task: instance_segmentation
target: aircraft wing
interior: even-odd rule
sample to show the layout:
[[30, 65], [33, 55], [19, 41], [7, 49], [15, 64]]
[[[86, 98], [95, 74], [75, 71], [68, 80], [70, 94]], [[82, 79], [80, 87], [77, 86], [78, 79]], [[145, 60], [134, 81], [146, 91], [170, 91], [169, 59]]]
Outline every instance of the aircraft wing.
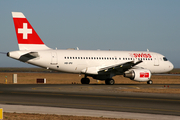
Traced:
[[136, 65], [141, 63], [142, 62], [144, 61], [139, 61], [135, 62], [133, 61], [129, 61], [131, 62], [127, 62], [119, 64], [112, 65], [104, 67], [91, 67], [84, 69], [81, 71], [82, 73], [91, 74], [107, 74], [112, 72], [117, 73], [122, 73], [128, 70], [129, 69], [130, 69]]
[[118, 71], [123, 72], [128, 70], [129, 69], [130, 69], [136, 65], [141, 63], [143, 61], [136, 61], [138, 62], [131, 61], [129, 62], [123, 63], [110, 66], [109, 66], [102, 68], [99, 69], [98, 73], [101, 74], [109, 72], [117, 72]]

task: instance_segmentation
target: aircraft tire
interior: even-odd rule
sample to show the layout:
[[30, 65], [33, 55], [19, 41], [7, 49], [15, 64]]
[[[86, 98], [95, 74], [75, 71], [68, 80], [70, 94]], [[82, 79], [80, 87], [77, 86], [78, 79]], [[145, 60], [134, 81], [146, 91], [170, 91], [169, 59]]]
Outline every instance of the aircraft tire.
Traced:
[[90, 83], [90, 79], [88, 78], [82, 78], [81, 80], [81, 84], [89, 84]]
[[115, 83], [114, 79], [106, 79], [105, 82], [106, 85], [114, 85]]
[[154, 81], [151, 80], [147, 81], [147, 84], [153, 84], [153, 82]]

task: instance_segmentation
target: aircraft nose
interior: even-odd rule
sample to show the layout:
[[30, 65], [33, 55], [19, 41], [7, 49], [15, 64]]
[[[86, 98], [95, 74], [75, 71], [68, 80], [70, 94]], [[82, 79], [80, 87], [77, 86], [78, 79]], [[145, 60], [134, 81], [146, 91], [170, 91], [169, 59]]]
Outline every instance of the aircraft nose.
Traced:
[[174, 67], [174, 66], [170, 61], [169, 66], [169, 71], [171, 71]]

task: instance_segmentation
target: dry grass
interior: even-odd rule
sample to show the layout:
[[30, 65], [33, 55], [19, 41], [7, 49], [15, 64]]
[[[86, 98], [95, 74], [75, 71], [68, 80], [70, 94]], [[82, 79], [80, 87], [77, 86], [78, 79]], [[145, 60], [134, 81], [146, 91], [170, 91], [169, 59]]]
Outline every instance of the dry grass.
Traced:
[[180, 74], [180, 68], [174, 68], [172, 71], [168, 72], [170, 74]]
[[[73, 84], [71, 83], [81, 84], [80, 81], [81, 78], [85, 76], [83, 75], [79, 76], [78, 74], [74, 74], [58, 73], [23, 73], [5, 72], [1, 72], [0, 75], [0, 84], [4, 84], [5, 83], [5, 79], [7, 78], [7, 82], [8, 84], [12, 84], [12, 78], [13, 74], [17, 74], [18, 78], [18, 84], [36, 84], [36, 79], [39, 78], [46, 78], [47, 82], [47, 84]], [[156, 84], [180, 84], [180, 76], [152, 76], [153, 83]], [[116, 84], [148, 84], [145, 82], [139, 82], [133, 81], [127, 78], [125, 78], [122, 76], [115, 76], [114, 79]], [[99, 81], [99, 83], [95, 80], [91, 78], [90, 77], [91, 83], [92, 84], [104, 84], [104, 81]]]
[[13, 74], [17, 74], [18, 78], [18, 84], [36, 84], [36, 79], [39, 78], [46, 78], [48, 84], [71, 84], [73, 82], [80, 83], [80, 77], [76, 74], [66, 74], [50, 73], [15, 73], [3, 72], [5, 73], [0, 73], [0, 83], [5, 83], [5, 81], [6, 77], [4, 76], [7, 76], [8, 84], [12, 84], [12, 76]]
[[122, 119], [110, 118], [96, 117], [92, 117], [78, 116], [71, 116], [61, 115], [57, 115], [45, 114], [47, 115], [39, 114], [35, 114], [19, 113], [6, 113], [5, 111], [4, 115], [4, 119], [2, 120], [132, 120], [130, 119], [124, 119], [120, 118]]

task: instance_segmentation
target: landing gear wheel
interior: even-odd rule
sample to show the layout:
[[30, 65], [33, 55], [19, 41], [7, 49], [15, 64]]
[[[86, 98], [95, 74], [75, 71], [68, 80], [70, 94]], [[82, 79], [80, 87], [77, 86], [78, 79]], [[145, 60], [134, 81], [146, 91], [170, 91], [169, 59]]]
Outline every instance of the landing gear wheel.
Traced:
[[115, 82], [114, 79], [106, 79], [105, 82], [106, 85], [114, 85]]
[[153, 82], [154, 81], [151, 80], [147, 81], [147, 84], [153, 84]]
[[90, 83], [90, 79], [88, 78], [82, 78], [81, 80], [81, 84], [89, 84]]

